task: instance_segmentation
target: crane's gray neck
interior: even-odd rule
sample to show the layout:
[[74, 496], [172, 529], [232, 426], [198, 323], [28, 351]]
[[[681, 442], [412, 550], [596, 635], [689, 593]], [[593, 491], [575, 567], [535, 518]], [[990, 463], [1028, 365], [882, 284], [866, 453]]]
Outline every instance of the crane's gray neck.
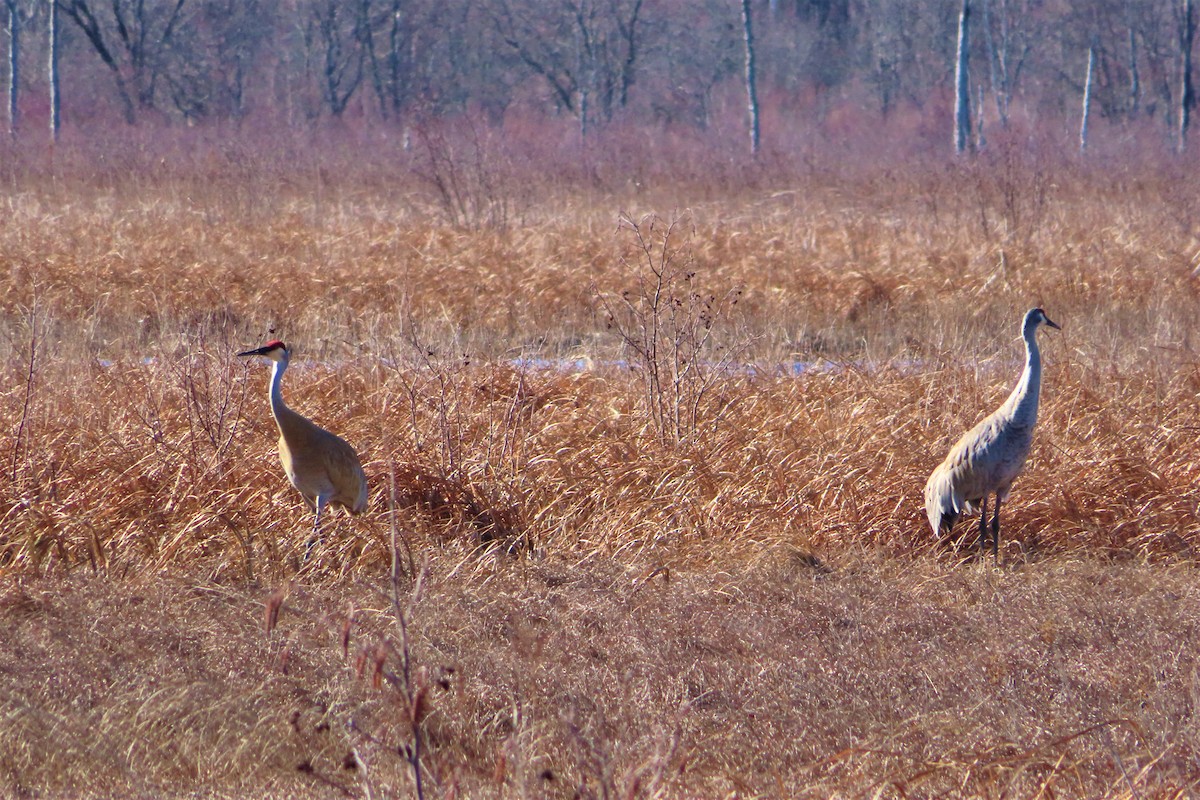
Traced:
[[1016, 423], [1032, 427], [1036, 424], [1040, 388], [1041, 372], [1040, 353], [1036, 339], [1037, 323], [1027, 323], [1022, 330], [1026, 351], [1026, 362], [1024, 370], [1010, 400], [1015, 406], [1013, 418]]
[[277, 421], [286, 414], [287, 410], [282, 397], [281, 388], [283, 374], [288, 366], [288, 359], [286, 355], [280, 360], [273, 362], [271, 380], [269, 390], [270, 403], [273, 415]]

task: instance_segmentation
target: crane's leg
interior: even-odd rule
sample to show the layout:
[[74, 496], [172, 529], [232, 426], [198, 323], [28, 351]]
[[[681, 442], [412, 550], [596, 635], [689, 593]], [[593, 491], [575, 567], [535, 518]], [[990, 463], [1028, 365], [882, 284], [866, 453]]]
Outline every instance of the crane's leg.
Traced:
[[315, 516], [313, 528], [313, 533], [314, 537], [319, 533], [320, 519], [329, 499], [324, 495], [318, 495], [316, 499], [315, 508], [316, 513]]
[[980, 503], [979, 543], [980, 551], [982, 554], [987, 542], [987, 505], [988, 495], [985, 493]]
[[992, 546], [994, 559], [998, 562], [998, 548], [1000, 524], [1000, 511], [1001, 503], [1000, 496], [997, 495], [992, 521]]
[[328, 503], [328, 496], [321, 494], [316, 497], [315, 506], [315, 516], [312, 533], [306, 545], [304, 560], [307, 561], [311, 554], [313, 548], [320, 538], [319, 532], [321, 516]]

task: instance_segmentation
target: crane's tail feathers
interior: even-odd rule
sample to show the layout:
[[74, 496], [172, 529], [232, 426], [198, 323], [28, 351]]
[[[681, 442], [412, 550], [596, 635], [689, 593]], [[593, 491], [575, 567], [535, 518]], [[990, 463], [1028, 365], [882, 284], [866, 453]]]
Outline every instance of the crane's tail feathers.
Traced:
[[358, 497], [352, 508], [350, 508], [351, 513], [355, 515], [365, 512], [368, 506], [369, 500], [369, 489], [364, 477]]
[[925, 488], [925, 506], [930, 526], [934, 535], [939, 536], [948, 533], [968, 505], [964, 500], [954, 484], [953, 476], [940, 466], [930, 476]]

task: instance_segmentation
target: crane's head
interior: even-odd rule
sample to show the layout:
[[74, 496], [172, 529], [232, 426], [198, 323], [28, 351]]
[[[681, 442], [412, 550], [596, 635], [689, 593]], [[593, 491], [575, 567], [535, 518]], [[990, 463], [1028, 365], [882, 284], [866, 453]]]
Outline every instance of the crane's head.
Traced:
[[1023, 330], [1031, 332], [1036, 329], [1039, 325], [1044, 324], [1051, 328], [1061, 330], [1061, 326], [1049, 319], [1042, 308], [1037, 307], [1029, 310], [1025, 316], [1023, 324]]
[[272, 340], [258, 348], [237, 353], [238, 357], [262, 356], [276, 362], [286, 362], [289, 352], [287, 347], [281, 340]]

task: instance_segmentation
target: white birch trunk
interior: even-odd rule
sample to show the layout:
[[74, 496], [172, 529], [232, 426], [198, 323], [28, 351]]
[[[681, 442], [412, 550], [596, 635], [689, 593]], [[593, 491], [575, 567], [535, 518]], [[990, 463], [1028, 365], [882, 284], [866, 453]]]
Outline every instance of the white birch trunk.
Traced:
[[759, 110], [756, 86], [756, 75], [754, 43], [750, 4], [750, 0], [741, 0], [741, 6], [743, 29], [743, 36], [745, 51], [745, 77], [748, 107], [751, 154], [756, 157], [758, 153], [760, 141]]
[[960, 154], [970, 146], [971, 113], [970, 108], [968, 51], [969, 47], [969, 0], [962, 0], [958, 31], [955, 77], [954, 141], [956, 153]]
[[57, 142], [60, 128], [61, 95], [59, 81], [58, 58], [59, 41], [57, 7], [57, 0], [48, 0], [49, 4], [48, 25], [48, 59], [47, 63], [48, 71], [49, 97], [49, 123], [52, 142]]
[[1190, 110], [1193, 103], [1193, 86], [1191, 77], [1192, 65], [1191, 54], [1195, 33], [1195, 20], [1191, 0], [1183, 0], [1180, 36], [1180, 66], [1181, 76], [1179, 114], [1178, 147], [1180, 152], [1185, 151], [1190, 120]]
[[1128, 24], [1128, 33], [1130, 57], [1129, 78], [1130, 103], [1132, 113], [1136, 114], [1140, 108], [1140, 78], [1138, 60], [1138, 52], [1136, 34], [1136, 30], [1131, 19]]
[[1087, 69], [1083, 93], [1082, 108], [1082, 115], [1080, 131], [1080, 154], [1087, 150], [1090, 103], [1092, 91], [1095, 61], [1095, 45], [1088, 49]]
[[17, 136], [19, 120], [19, 108], [20, 48], [21, 22], [17, 0], [7, 0], [10, 43], [9, 52], [9, 79], [7, 97], [9, 131], [12, 136]]
[[981, 151], [986, 147], [985, 124], [985, 94], [982, 84], [977, 87], [976, 98], [975, 121], [975, 146], [977, 150]]
[[[982, 22], [986, 47], [989, 57], [989, 70], [993, 96], [1001, 129], [1007, 129], [1008, 125], [1011, 94], [1009, 74], [1009, 52], [1010, 46], [1008, 26], [1008, 11], [1007, 4], [1001, 0], [999, 19], [999, 38], [993, 31], [994, 22], [990, 12], [992, 0], [984, 0], [982, 7]], [[982, 108], [977, 111], [977, 117], [982, 118]], [[982, 105], [982, 92], [978, 92], [980, 96], [977, 101]]]

